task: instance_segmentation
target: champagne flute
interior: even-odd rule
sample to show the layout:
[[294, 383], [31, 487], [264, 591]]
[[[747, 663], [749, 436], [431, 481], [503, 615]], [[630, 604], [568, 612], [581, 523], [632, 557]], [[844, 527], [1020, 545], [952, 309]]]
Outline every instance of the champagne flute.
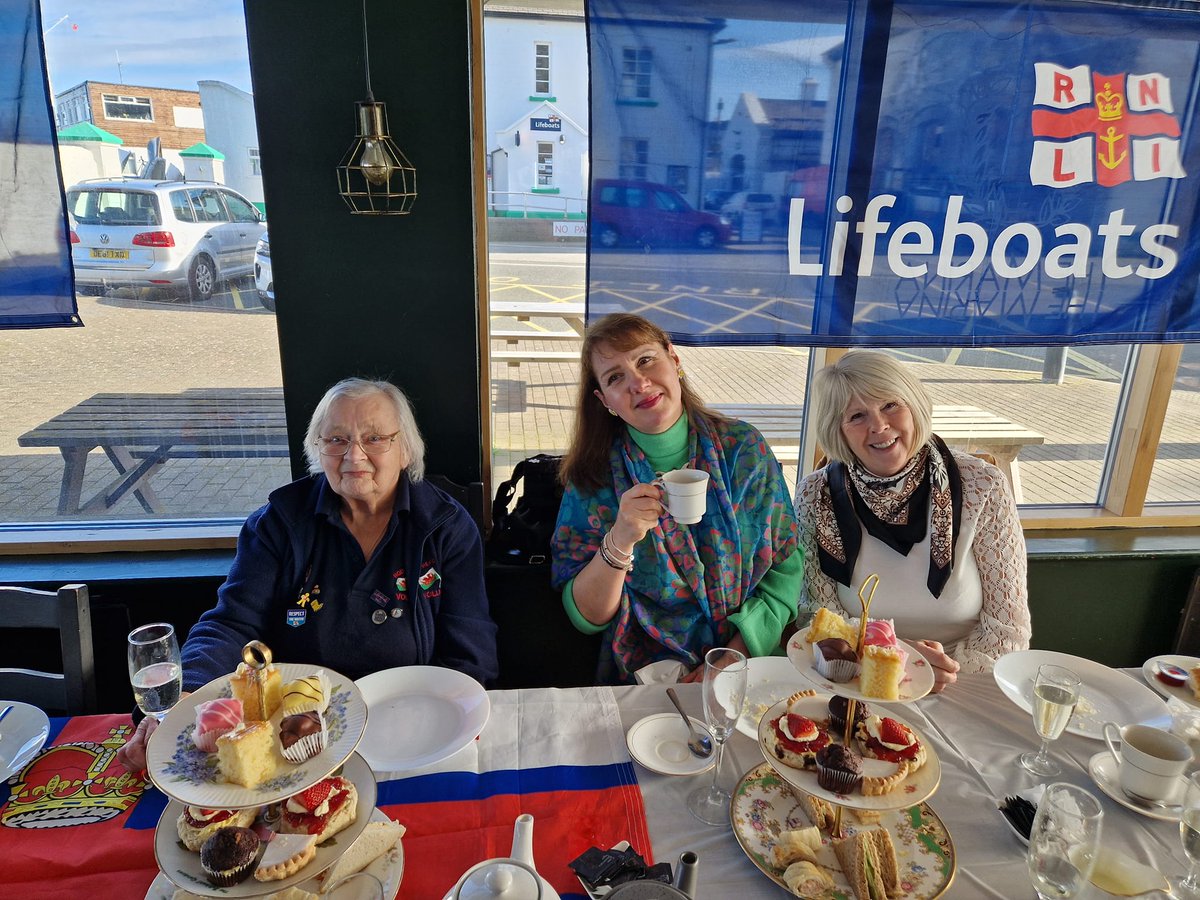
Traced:
[[180, 698], [182, 685], [182, 670], [180, 652], [173, 626], [168, 623], [153, 623], [135, 629], [128, 634], [128, 668], [136, 702], [143, 713], [161, 721]]
[[730, 820], [730, 792], [718, 785], [724, 746], [734, 729], [744, 702], [748, 678], [748, 661], [744, 654], [728, 648], [718, 647], [708, 651], [705, 656], [703, 684], [703, 697], [706, 722], [716, 744], [716, 756], [711, 783], [706, 787], [699, 787], [688, 796], [687, 805], [690, 812], [706, 824], [715, 825], [727, 824]]
[[1059, 774], [1061, 767], [1047, 754], [1049, 742], [1057, 739], [1065, 729], [1079, 698], [1081, 683], [1079, 678], [1072, 670], [1056, 665], [1045, 664], [1039, 666], [1034, 684], [1033, 705], [1033, 717], [1036, 731], [1041, 739], [1041, 746], [1037, 752], [1027, 752], [1018, 757], [1018, 762], [1029, 771], [1038, 776], [1053, 776]]
[[1071, 784], [1059, 782], [1048, 785], [1040, 801], [1030, 835], [1027, 861], [1030, 878], [1039, 898], [1045, 900], [1074, 897], [1088, 883], [1098, 855], [1103, 811], [1099, 801], [1090, 792]]
[[1183, 811], [1180, 821], [1180, 833], [1184, 851], [1189, 861], [1189, 874], [1178, 883], [1179, 893], [1185, 897], [1200, 898], [1200, 772], [1194, 772], [1188, 778], [1182, 806]]

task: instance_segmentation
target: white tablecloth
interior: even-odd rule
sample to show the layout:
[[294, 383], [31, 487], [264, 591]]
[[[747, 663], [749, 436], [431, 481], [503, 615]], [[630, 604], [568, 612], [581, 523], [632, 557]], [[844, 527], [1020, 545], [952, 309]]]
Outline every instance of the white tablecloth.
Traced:
[[[928, 802], [949, 829], [956, 851], [957, 871], [947, 897], [1008, 899], [1034, 896], [1026, 871], [1024, 846], [1013, 837], [996, 807], [1005, 796], [1036, 785], [1039, 781], [1015, 763], [1017, 755], [1038, 745], [1031, 718], [1004, 696], [990, 674], [965, 675], [946, 692], [894, 710], [926, 734], [942, 764], [942, 782]], [[645, 803], [655, 859], [675, 863], [682, 850], [694, 850], [700, 855], [700, 900], [779, 898], [790, 896], [762, 874], [746, 857], [728, 828], [706, 827], [686, 811], [685, 796], [705, 775], [682, 777], [659, 776], [639, 766], [637, 772]], [[1186, 870], [1177, 824], [1146, 817], [1128, 810], [1103, 794], [1087, 774], [1088, 759], [1105, 747], [1102, 741], [1066, 734], [1051, 746], [1053, 755], [1064, 764], [1063, 774], [1051, 780], [1071, 781], [1095, 793], [1105, 808], [1102, 845], [1121, 849], [1174, 879]], [[673, 710], [661, 685], [616, 688], [622, 724], [626, 730], [644, 715]], [[738, 733], [727, 748], [724, 772], [730, 787], [741, 774], [764, 760], [756, 742]], [[704, 719], [699, 686], [680, 685], [676, 688], [688, 714]], [[1103, 898], [1111, 896], [1089, 885], [1080, 898]]]

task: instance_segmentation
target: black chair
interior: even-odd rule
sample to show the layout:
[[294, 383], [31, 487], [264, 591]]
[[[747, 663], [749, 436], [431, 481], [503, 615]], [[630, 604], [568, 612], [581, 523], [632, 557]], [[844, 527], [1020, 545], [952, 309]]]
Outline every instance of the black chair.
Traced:
[[459, 484], [442, 475], [426, 474], [425, 479], [447, 493], [456, 500], [469, 512], [476, 524], [482, 537], [486, 537], [485, 499], [483, 482], [472, 482], [466, 485]]
[[0, 587], [0, 623], [6, 628], [52, 629], [58, 631], [62, 657], [62, 673], [16, 668], [0, 668], [0, 696], [32, 703], [45, 710], [73, 715], [97, 713], [97, 702], [88, 587], [72, 583], [53, 592], [17, 587]]
[[1200, 654], [1200, 569], [1193, 578], [1182, 612], [1173, 645], [1172, 653], [1193, 656]]

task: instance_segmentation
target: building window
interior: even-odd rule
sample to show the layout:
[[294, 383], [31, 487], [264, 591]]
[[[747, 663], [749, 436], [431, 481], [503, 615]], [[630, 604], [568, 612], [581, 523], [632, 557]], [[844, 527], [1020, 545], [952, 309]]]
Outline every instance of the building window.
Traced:
[[653, 64], [652, 50], [645, 48], [623, 48], [620, 99], [649, 99], [651, 95], [651, 76]]
[[667, 168], [667, 184], [682, 194], [686, 194], [689, 189], [689, 167], [682, 165], [669, 165]]
[[551, 93], [550, 74], [550, 43], [535, 43], [535, 67], [534, 76], [535, 82], [534, 93], [540, 95], [547, 95]]
[[125, 96], [110, 94], [102, 94], [105, 118], [110, 119], [145, 121], [154, 121], [150, 98]]
[[260, 178], [262, 174], [261, 165], [261, 161], [258, 148], [248, 148], [248, 152], [250, 160], [251, 174]]
[[619, 177], [627, 179], [646, 179], [648, 168], [648, 140], [636, 138], [621, 138]]
[[553, 187], [553, 142], [539, 142], [537, 146], [537, 187]]

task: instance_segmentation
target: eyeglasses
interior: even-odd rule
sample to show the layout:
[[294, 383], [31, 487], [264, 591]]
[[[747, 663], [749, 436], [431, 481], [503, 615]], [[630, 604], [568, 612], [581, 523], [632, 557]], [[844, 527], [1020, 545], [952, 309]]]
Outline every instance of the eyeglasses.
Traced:
[[358, 444], [367, 455], [380, 455], [388, 451], [392, 446], [399, 433], [399, 430], [389, 435], [371, 434], [357, 439], [353, 439], [341, 436], [323, 437], [318, 437], [316, 441], [321, 455], [341, 457], [346, 455], [354, 444]]

